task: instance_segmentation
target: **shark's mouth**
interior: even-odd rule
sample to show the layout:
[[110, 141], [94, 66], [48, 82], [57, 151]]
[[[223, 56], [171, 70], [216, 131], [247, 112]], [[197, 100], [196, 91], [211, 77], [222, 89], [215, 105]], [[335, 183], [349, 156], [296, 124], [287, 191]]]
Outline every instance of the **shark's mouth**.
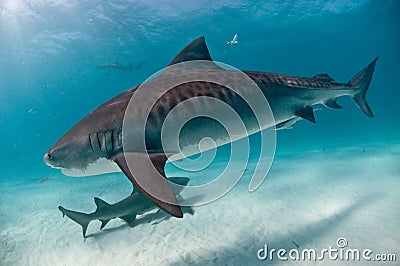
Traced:
[[44, 160], [45, 164], [49, 167], [57, 169], [63, 169], [60, 167], [54, 166], [50, 163], [48, 161]]
[[69, 176], [77, 177], [88, 176], [104, 174], [108, 173], [119, 172], [121, 171], [117, 164], [113, 161], [104, 158], [100, 158], [97, 160], [87, 165], [84, 169], [73, 168], [69, 168], [55, 167], [62, 170], [61, 171], [64, 175]]

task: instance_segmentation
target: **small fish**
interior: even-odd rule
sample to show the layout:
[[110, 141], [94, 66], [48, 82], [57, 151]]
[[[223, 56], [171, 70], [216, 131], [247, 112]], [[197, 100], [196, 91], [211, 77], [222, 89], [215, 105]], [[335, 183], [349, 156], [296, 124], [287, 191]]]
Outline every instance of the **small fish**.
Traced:
[[39, 179], [38, 183], [41, 184], [45, 182], [46, 181], [52, 180], [52, 179], [49, 174], [47, 177]]
[[292, 241], [291, 241], [298, 249], [299, 247], [299, 246], [296, 242]]
[[32, 114], [33, 114], [37, 113], [37, 109], [35, 108], [30, 108], [27, 112], [27, 113]]
[[237, 37], [238, 39], [238, 34], [236, 34], [232, 37], [234, 38], [230, 41], [225, 42], [227, 43], [225, 44], [230, 45], [238, 44]]

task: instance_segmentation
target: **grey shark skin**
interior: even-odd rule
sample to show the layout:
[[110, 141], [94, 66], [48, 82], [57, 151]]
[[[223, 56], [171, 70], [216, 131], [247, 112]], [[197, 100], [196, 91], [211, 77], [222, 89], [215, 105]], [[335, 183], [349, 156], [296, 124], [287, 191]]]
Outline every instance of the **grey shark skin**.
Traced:
[[[83, 237], [86, 238], [86, 234], [89, 223], [94, 220], [98, 220], [102, 222], [100, 229], [101, 231], [111, 219], [120, 218], [126, 221], [130, 227], [133, 227], [137, 216], [157, 208], [157, 206], [146, 198], [140, 193], [134, 190], [131, 195], [124, 199], [114, 204], [110, 204], [96, 197], [93, 199], [97, 207], [95, 212], [89, 214], [66, 209], [61, 206], [58, 207], [64, 216], [66, 216], [82, 226]], [[173, 182], [184, 186], [188, 184], [189, 178], [179, 177], [172, 177], [168, 179]], [[187, 207], [183, 210], [187, 213], [194, 214], [193, 208]], [[178, 195], [179, 191], [177, 191]]]
[[[176, 217], [182, 217], [183, 215], [175, 196], [166, 179], [151, 175], [143, 176], [134, 176], [129, 169], [122, 141], [122, 126], [125, 113], [128, 104], [138, 87], [137, 86], [115, 97], [103, 104], [86, 116], [73, 127], [51, 147], [44, 156], [44, 161], [51, 167], [62, 169], [64, 174], [77, 175], [74, 171], [81, 171], [84, 175], [99, 174], [107, 172], [122, 170], [130, 180], [145, 196], [162, 209]], [[365, 97], [375, 68], [378, 57], [346, 83], [338, 83], [326, 74], [320, 74], [308, 78], [263, 72], [249, 71], [244, 71], [259, 87], [269, 103], [275, 120], [273, 123], [262, 125], [264, 129], [271, 126], [277, 129], [290, 128], [297, 120], [304, 119], [316, 123], [313, 111], [313, 106], [319, 104], [335, 109], [341, 108], [336, 101], [338, 97], [349, 95], [361, 110], [369, 117], [373, 117], [372, 112], [366, 101]], [[194, 81], [190, 83], [181, 84], [170, 90], [157, 101], [148, 115], [149, 131], [146, 125], [146, 150], [135, 151], [137, 162], [148, 153], [156, 169], [165, 177], [164, 168], [167, 158], [162, 148], [159, 136], [163, 120], [168, 112], [178, 104], [192, 97], [201, 96], [213, 97], [225, 102], [238, 112], [243, 114], [244, 121], [251, 120], [241, 98], [236, 94], [227, 88], [214, 83]], [[179, 63], [196, 60], [205, 60], [212, 61], [204, 37], [199, 37], [189, 44], [170, 62], [169, 66]], [[182, 148], [195, 144], [203, 137], [210, 136], [214, 139], [222, 139], [219, 131], [208, 128], [209, 124], [200, 121], [189, 128]], [[206, 71], [212, 75], [227, 79], [232, 75], [230, 71], [215, 67]], [[142, 187], [143, 182], [150, 183], [159, 193], [155, 196]], [[100, 162], [107, 163], [112, 168], [100, 168]], [[259, 127], [248, 131], [251, 134], [261, 130]], [[226, 143], [226, 139], [216, 144], [221, 145]]]

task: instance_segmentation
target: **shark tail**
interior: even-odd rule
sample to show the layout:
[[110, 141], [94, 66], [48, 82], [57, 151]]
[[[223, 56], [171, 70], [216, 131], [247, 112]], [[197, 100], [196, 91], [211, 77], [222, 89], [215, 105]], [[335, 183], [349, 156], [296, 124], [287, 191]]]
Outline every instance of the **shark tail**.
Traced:
[[360, 109], [368, 116], [372, 118], [374, 117], [373, 113], [366, 100], [365, 96], [370, 84], [375, 67], [377, 59], [379, 58], [375, 58], [372, 62], [353, 77], [349, 82], [351, 86], [356, 88], [355, 93], [352, 97], [355, 102]]
[[58, 208], [62, 213], [64, 218], [65, 215], [74, 221], [82, 226], [82, 229], [83, 237], [86, 238], [86, 233], [88, 225], [91, 220], [90, 215], [85, 213], [78, 212], [69, 210], [66, 209], [61, 206], [58, 207]]

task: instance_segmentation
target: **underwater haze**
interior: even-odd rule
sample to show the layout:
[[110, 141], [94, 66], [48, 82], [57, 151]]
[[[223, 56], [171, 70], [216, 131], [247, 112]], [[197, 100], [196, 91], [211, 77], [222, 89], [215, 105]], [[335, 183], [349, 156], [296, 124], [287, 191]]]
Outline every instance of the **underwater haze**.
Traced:
[[[265, 244], [274, 249], [313, 248], [320, 250], [337, 244], [339, 238], [345, 238], [350, 248], [370, 249], [376, 254], [397, 254], [397, 262], [386, 262], [396, 266], [400, 260], [400, 194], [397, 190], [400, 186], [400, 89], [398, 83], [400, 72], [400, 2], [367, 0], [353, 1], [241, 1], [171, 1], [121, 0], [99, 1], [57, 0], [1, 0], [0, 5], [0, 130], [1, 149], [0, 166], [0, 265], [7, 265], [171, 265], [245, 265], [264, 264], [285, 265], [295, 261], [262, 260], [256, 255]], [[196, 212], [181, 219], [167, 217], [155, 222], [144, 217], [133, 229], [120, 219], [112, 220], [102, 232], [94, 222], [89, 226], [87, 239], [83, 241], [80, 226], [61, 215], [58, 205], [85, 212], [94, 211], [93, 196], [114, 203], [130, 195], [132, 187], [128, 179], [121, 173], [74, 178], [62, 175], [59, 170], [49, 168], [43, 161], [43, 155], [61, 136], [88, 113], [109, 99], [141, 83], [154, 73], [164, 68], [185, 45], [199, 36], [204, 36], [212, 58], [242, 70], [253, 70], [307, 77], [326, 72], [337, 82], [346, 83], [375, 58], [379, 57], [366, 97], [375, 117], [371, 119], [361, 111], [350, 97], [341, 97], [338, 102], [344, 109], [323, 108], [315, 112], [316, 124], [302, 119], [290, 129], [277, 131], [277, 149], [270, 172], [261, 186], [251, 194], [247, 188], [252, 167], [257, 161], [251, 161], [242, 181], [228, 194], [214, 202], [193, 208]], [[215, 165], [190, 176], [194, 180], [214, 175], [222, 168], [218, 161]], [[255, 152], [259, 146], [259, 133], [249, 138]], [[316, 264], [335, 265], [339, 261], [326, 258]], [[179, 170], [167, 165], [167, 175], [180, 175]], [[309, 265], [317, 262], [304, 260], [294, 262], [298, 265]], [[238, 44], [225, 44], [238, 33]], [[225, 158], [223, 148], [217, 155]]]

